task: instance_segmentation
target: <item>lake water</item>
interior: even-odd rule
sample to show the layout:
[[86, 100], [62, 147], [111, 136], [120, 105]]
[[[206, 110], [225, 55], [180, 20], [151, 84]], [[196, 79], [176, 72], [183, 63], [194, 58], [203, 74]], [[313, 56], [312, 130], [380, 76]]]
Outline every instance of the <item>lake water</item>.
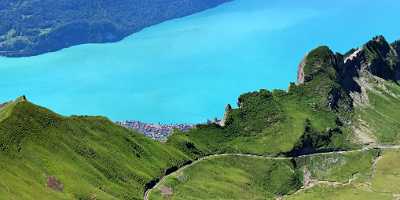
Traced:
[[286, 89], [289, 83], [295, 81], [297, 65], [308, 50], [325, 43], [337, 51], [344, 52], [353, 47], [357, 47], [376, 35], [383, 34], [390, 42], [400, 37], [400, 29], [397, 25], [400, 18], [400, 2], [393, 0], [337, 0], [333, 1], [309, 0], [300, 1], [292, 0], [237, 0], [233, 2], [187, 17], [170, 21], [148, 28], [117, 43], [82, 45], [39, 56], [26, 58], [0, 58], [0, 101], [6, 101], [24, 94], [33, 102], [50, 108], [64, 115], [77, 114], [104, 115], [114, 120], [134, 119], [149, 122], [161, 122], [165, 123], [178, 122], [202, 122], [215, 117], [222, 117], [226, 103], [235, 104], [237, 98], [241, 93], [265, 88], [270, 89], [277, 88]]

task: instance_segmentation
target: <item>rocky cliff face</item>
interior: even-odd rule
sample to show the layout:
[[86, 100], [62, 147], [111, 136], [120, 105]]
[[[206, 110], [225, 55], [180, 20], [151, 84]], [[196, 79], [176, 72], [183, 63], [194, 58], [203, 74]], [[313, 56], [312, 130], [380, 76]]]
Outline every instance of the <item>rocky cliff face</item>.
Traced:
[[120, 40], [125, 37], [146, 27], [174, 18], [186, 16], [221, 4], [231, 0], [111, 0], [95, 0], [91, 1], [71, 0], [39, 0], [41, 1], [31, 0], [18, 1], [12, 0], [2, 0], [0, 3], [0, 55], [17, 57], [22, 56], [30, 56], [57, 50], [79, 44], [88, 43], [93, 43], [112, 42]]
[[[369, 82], [372, 79], [379, 82], [379, 80], [389, 80], [396, 81], [400, 80], [400, 42], [394, 42], [393, 44], [389, 44], [383, 36], [377, 36], [358, 49], [353, 49], [344, 55], [338, 53], [334, 54], [329, 48], [324, 46], [313, 50], [306, 56], [299, 66], [298, 83], [303, 84], [314, 79], [314, 77], [323, 74], [328, 78], [338, 83], [348, 94], [352, 96], [353, 101], [357, 104], [364, 103], [367, 99], [365, 92], [370, 87]], [[337, 95], [334, 95], [329, 98], [335, 99]]]

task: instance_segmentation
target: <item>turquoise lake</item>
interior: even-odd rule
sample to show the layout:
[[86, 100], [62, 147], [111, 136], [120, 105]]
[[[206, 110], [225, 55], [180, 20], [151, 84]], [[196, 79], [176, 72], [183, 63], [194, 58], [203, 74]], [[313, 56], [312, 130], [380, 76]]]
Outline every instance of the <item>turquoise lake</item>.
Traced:
[[55, 52], [29, 58], [0, 58], [0, 101], [7, 101], [24, 94], [33, 102], [47, 107], [62, 114], [103, 115], [113, 120], [135, 119], [150, 122], [174, 123], [178, 122], [191, 123], [202, 122], [215, 117], [222, 117], [225, 105], [229, 103], [236, 105], [236, 99], [242, 93], [263, 88], [272, 89], [277, 88], [286, 89], [289, 83], [295, 81], [298, 64], [306, 53], [313, 48], [323, 44], [330, 46], [333, 50], [344, 53], [351, 48], [360, 46], [374, 36], [382, 34], [390, 41], [400, 38], [400, 29], [397, 25], [400, 18], [400, 0], [337, 0], [333, 1], [313, 0], [237, 0], [188, 17], [170, 21], [148, 28], [117, 43], [81, 45]]

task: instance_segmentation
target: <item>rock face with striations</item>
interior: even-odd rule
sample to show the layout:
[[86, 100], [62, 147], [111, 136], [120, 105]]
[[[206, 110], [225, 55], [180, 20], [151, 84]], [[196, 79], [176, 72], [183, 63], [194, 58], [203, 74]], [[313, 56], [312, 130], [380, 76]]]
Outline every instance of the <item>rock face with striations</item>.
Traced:
[[72, 0], [42, 0], [38, 1], [34, 0], [25, 0], [21, 1], [9, 0], [2, 0], [0, 3], [0, 55], [13, 57], [30, 56], [53, 51], [79, 44], [88, 43], [93, 43], [114, 42], [120, 40], [125, 37], [144, 28], [164, 21], [169, 19], [181, 17], [195, 13], [221, 4], [231, 0], [94, 0], [90, 1]]

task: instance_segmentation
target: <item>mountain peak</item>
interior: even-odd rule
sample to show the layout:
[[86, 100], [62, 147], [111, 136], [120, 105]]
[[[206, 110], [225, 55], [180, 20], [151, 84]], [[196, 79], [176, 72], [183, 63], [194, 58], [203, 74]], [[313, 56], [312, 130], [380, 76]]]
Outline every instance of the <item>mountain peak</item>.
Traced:
[[7, 103], [3, 105], [0, 109], [0, 150], [5, 151], [14, 151], [18, 149], [20, 143], [23, 139], [50, 127], [54, 127], [62, 118], [61, 116], [47, 109], [40, 106], [34, 104], [28, 101], [25, 96], [21, 96], [15, 100]]
[[373, 37], [374, 38], [370, 41], [374, 41], [380, 43], [387, 43], [387, 41], [383, 35], [380, 35]]
[[24, 95], [19, 97], [14, 101], [17, 102], [27, 102], [28, 100], [26, 96]]
[[374, 54], [373, 56], [378, 56], [385, 57], [391, 50], [392, 49], [390, 45], [387, 41], [383, 36], [377, 36], [375, 37], [364, 45], [363, 48], [367, 53]]
[[330, 75], [334, 75], [334, 70], [333, 70], [335, 66], [337, 63], [337, 59], [335, 55], [331, 49], [329, 47], [325, 46], [321, 46], [319, 47], [314, 49], [308, 53], [302, 61], [299, 66], [298, 73], [298, 78], [297, 82], [300, 84], [311, 81], [313, 78], [319, 74], [323, 73], [327, 73]]

